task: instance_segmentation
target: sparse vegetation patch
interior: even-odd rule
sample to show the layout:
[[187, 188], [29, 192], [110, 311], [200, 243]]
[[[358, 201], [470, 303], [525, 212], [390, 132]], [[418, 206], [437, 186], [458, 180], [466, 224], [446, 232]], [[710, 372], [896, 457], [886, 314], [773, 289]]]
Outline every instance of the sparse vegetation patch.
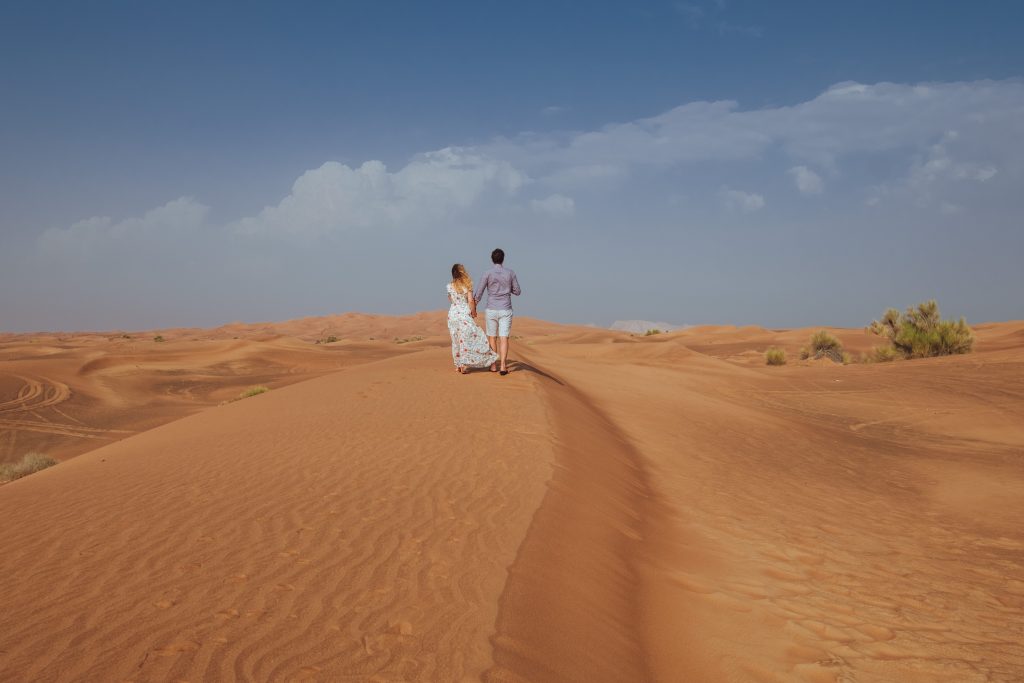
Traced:
[[649, 329], [645, 332], [644, 336], [648, 336], [657, 335], [662, 333], [662, 330], [654, 328], [650, 329]]
[[776, 347], [769, 347], [764, 354], [766, 364], [772, 366], [780, 366], [786, 364], [786, 355], [783, 349]]
[[254, 386], [249, 388], [240, 394], [236, 400], [247, 398], [268, 392], [269, 388], [265, 386], [260, 385], [258, 386]]
[[973, 347], [974, 334], [962, 316], [958, 321], [942, 320], [936, 300], [930, 300], [913, 307], [909, 307], [904, 314], [891, 308], [886, 311], [880, 320], [873, 321], [868, 329], [889, 342], [894, 353], [908, 359], [970, 353]]
[[165, 338], [161, 335], [158, 335], [153, 338], [154, 343], [155, 342], [164, 342]]
[[871, 352], [861, 355], [861, 363], [875, 363], [890, 362], [897, 359], [899, 355], [895, 348], [891, 346], [876, 346]]
[[415, 336], [407, 338], [400, 338], [402, 339], [396, 338], [394, 340], [396, 344], [403, 344], [422, 340], [425, 338], [421, 336]]
[[322, 338], [316, 340], [315, 344], [328, 344], [337, 342], [340, 339], [334, 335], [329, 335], [329, 336]]
[[28, 453], [17, 463], [0, 464], [0, 482], [12, 481], [42, 470], [59, 463], [52, 458], [38, 453]]
[[843, 350], [841, 343], [835, 336], [825, 330], [820, 330], [812, 335], [808, 348], [801, 351], [801, 358], [804, 359], [804, 351], [808, 352], [806, 357], [816, 359], [827, 358], [837, 363], [848, 363], [850, 358]]

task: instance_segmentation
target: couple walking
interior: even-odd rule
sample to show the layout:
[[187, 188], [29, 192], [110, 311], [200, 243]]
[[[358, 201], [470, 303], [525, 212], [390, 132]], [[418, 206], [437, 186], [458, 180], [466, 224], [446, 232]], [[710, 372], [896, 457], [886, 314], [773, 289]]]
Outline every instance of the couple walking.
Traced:
[[[507, 361], [509, 338], [513, 314], [510, 295], [520, 295], [521, 291], [515, 272], [504, 267], [504, 252], [500, 248], [494, 250], [491, 255], [493, 266], [486, 272], [475, 290], [471, 279], [465, 267], [457, 262], [452, 268], [452, 279], [447, 286], [448, 297], [451, 304], [448, 315], [448, 326], [452, 341], [452, 353], [456, 371], [466, 374], [471, 367], [480, 368], [490, 365], [490, 372], [498, 372], [503, 376], [508, 374]], [[485, 310], [486, 336], [475, 321], [477, 314], [476, 304], [486, 292], [488, 297], [487, 306]]]

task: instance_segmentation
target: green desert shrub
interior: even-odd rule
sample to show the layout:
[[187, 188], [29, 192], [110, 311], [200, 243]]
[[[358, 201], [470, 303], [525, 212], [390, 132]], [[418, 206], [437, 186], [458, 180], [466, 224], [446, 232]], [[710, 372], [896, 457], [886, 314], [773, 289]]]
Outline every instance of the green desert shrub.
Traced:
[[47, 468], [57, 464], [57, 461], [47, 456], [37, 453], [28, 453], [17, 463], [0, 464], [0, 481], [12, 481]]
[[769, 347], [764, 354], [766, 364], [772, 366], [780, 366], [786, 364], [786, 355], [783, 349], [776, 347]]
[[837, 363], [844, 363], [844, 352], [840, 341], [833, 335], [825, 330], [820, 330], [811, 336], [809, 344], [809, 355], [815, 359], [828, 358]]
[[972, 349], [974, 340], [973, 332], [962, 317], [957, 321], [942, 319], [936, 300], [930, 300], [913, 307], [909, 307], [904, 314], [890, 307], [879, 320], [873, 321], [868, 329], [873, 333], [886, 339], [895, 353], [907, 358], [919, 358], [969, 353]]

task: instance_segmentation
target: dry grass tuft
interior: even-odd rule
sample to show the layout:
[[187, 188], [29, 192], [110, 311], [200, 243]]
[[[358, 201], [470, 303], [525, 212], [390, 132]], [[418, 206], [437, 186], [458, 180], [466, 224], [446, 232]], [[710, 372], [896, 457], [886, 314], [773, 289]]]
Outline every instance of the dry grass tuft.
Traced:
[[861, 363], [877, 363], [890, 362], [895, 360], [900, 356], [894, 347], [888, 346], [876, 346], [871, 352], [861, 355]]
[[769, 347], [764, 354], [766, 364], [770, 366], [780, 366], [786, 364], [786, 355], [783, 349], [776, 347]]
[[28, 453], [17, 463], [0, 464], [0, 481], [12, 481], [34, 473], [58, 464], [58, 461], [44, 455], [37, 453]]
[[825, 330], [820, 330], [813, 334], [810, 340], [808, 354], [815, 359], [827, 358], [837, 363], [845, 363], [849, 362], [849, 356], [845, 353], [839, 340], [833, 335]]
[[242, 392], [235, 400], [239, 400], [257, 395], [268, 392], [270, 390], [268, 387], [261, 385], [257, 386], [254, 386]]

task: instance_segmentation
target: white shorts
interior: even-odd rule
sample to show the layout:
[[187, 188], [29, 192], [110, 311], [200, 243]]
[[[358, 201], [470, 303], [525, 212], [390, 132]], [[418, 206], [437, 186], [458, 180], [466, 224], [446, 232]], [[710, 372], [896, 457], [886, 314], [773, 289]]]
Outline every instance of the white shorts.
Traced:
[[513, 310], [499, 310], [485, 309], [486, 331], [487, 337], [509, 337], [513, 314]]

